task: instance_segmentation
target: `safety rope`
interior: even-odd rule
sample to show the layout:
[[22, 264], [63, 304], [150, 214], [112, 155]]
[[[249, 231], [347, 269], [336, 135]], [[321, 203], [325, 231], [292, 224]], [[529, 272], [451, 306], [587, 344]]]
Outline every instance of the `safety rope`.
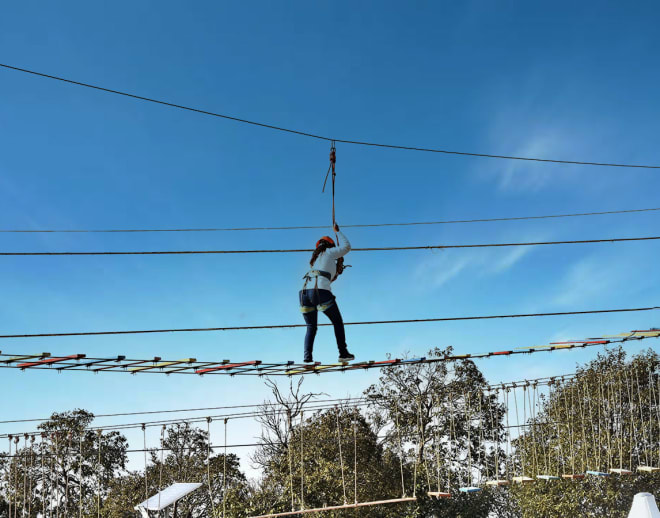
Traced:
[[335, 142], [334, 139], [331, 143], [329, 158], [330, 161], [328, 170], [326, 174], [323, 186], [322, 192], [325, 192], [325, 189], [329, 175], [332, 173], [332, 180], [331, 178], [332, 186], [332, 224], [334, 228], [336, 222], [335, 215], [335, 197], [336, 163], [336, 149]]

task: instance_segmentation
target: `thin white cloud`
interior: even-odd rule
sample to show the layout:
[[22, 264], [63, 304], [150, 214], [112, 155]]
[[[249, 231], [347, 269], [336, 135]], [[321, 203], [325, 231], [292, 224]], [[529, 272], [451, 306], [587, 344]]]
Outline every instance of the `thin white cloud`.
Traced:
[[[526, 161], [509, 160], [501, 171], [499, 181], [499, 189], [510, 191], [539, 191], [548, 184], [556, 172], [547, 165]], [[516, 150], [516, 155], [526, 157], [547, 157], [561, 155], [557, 151], [562, 148], [560, 140], [555, 134], [547, 133], [543, 135], [537, 135], [530, 138]]]
[[432, 257], [428, 257], [422, 261], [414, 273], [418, 280], [425, 279], [424, 285], [433, 289], [443, 286], [463, 274], [474, 276], [494, 276], [502, 274], [513, 267], [532, 251], [532, 247], [516, 247], [509, 250], [481, 250], [477, 252], [462, 251], [443, 252]]
[[621, 265], [626, 263], [624, 254], [616, 254], [615, 256], [605, 257], [595, 255], [581, 259], [572, 265], [559, 283], [557, 291], [552, 300], [557, 306], [574, 307], [600, 301], [615, 294], [621, 295], [630, 291], [636, 284], [631, 277], [637, 276], [639, 272], [634, 269], [622, 268]]
[[513, 248], [491, 263], [490, 273], [499, 274], [511, 268], [521, 260], [529, 253], [532, 251], [532, 247], [526, 246], [522, 246]]

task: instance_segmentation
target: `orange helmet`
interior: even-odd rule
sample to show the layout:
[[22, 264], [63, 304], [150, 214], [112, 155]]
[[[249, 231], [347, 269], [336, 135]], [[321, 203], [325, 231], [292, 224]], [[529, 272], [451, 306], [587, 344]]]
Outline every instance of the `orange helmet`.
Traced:
[[322, 238], [318, 240], [316, 244], [316, 248], [318, 248], [322, 241], [323, 242], [324, 241], [334, 247], [335, 246], [335, 242], [334, 241], [331, 237], [327, 236], [323, 236]]

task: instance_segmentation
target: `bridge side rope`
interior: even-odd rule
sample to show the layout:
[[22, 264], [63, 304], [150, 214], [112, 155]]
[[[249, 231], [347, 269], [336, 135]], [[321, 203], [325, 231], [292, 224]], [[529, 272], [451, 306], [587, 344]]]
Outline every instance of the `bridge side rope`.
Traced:
[[149, 359], [129, 359], [122, 355], [104, 358], [90, 357], [82, 353], [55, 357], [47, 352], [32, 354], [12, 354], [0, 352], [0, 368], [24, 370], [82, 371], [95, 373], [104, 372], [139, 374], [163, 374], [216, 375], [290, 376], [359, 370], [378, 369], [463, 360], [468, 359], [474, 360], [499, 357], [511, 357], [515, 355], [578, 349], [616, 344], [626, 345], [628, 342], [660, 337], [660, 329], [653, 328], [646, 330], [637, 330], [617, 335], [606, 335], [601, 337], [549, 343], [545, 345], [479, 353], [454, 354], [437, 357], [399, 358], [377, 361], [323, 364], [308, 366], [291, 361], [272, 363], [259, 360], [253, 360], [233, 363], [229, 360], [213, 361], [199, 361], [195, 358], [163, 361], [160, 356]]
[[[411, 319], [389, 320], [347, 322], [343, 325], [372, 325], [461, 321], [484, 320], [512, 318], [523, 318], [596, 314], [601, 314], [635, 312], [651, 311], [660, 310], [660, 306], [650, 306], [648, 307], [626, 308], [574, 311], [514, 314], [427, 318], [421, 319]], [[276, 329], [289, 329], [306, 327], [306, 324], [282, 324], [280, 325], [233, 326], [204, 328], [183, 328], [109, 331], [65, 332], [56, 333], [8, 334], [0, 335], [0, 339], [21, 338], [36, 338], [78, 336], [89, 336], [166, 333], [196, 332], [231, 331]], [[329, 326], [333, 324], [318, 323], [319, 326]]]

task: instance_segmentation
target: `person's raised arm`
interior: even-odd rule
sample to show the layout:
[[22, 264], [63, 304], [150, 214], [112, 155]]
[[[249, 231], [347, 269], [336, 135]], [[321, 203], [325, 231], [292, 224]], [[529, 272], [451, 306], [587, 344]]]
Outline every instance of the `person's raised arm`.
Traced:
[[335, 247], [327, 249], [325, 253], [331, 258], [336, 259], [345, 255], [352, 249], [350, 243], [346, 237], [340, 230], [337, 224], [335, 222], [334, 230], [337, 234], [338, 238], [338, 243]]

